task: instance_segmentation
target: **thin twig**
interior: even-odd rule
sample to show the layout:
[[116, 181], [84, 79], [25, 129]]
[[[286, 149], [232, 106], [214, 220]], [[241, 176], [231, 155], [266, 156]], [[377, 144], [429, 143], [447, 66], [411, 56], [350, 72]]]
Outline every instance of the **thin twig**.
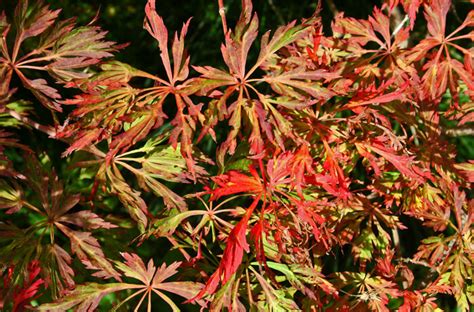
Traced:
[[408, 15], [405, 15], [403, 19], [396, 27], [392, 33], [391, 38], [392, 36], [392, 38], [396, 36], [398, 32], [402, 29], [406, 22], [410, 20], [409, 19]]
[[56, 136], [56, 132], [54, 128], [49, 126], [45, 126], [38, 123], [32, 120], [25, 116], [20, 115], [19, 113], [13, 110], [7, 110], [7, 114], [8, 113], [14, 118], [46, 134], [51, 137], [55, 137]]
[[218, 0], [219, 9], [219, 13], [221, 18], [222, 25], [224, 33], [225, 34], [227, 34], [228, 30], [226, 18], [225, 11], [224, 0]]

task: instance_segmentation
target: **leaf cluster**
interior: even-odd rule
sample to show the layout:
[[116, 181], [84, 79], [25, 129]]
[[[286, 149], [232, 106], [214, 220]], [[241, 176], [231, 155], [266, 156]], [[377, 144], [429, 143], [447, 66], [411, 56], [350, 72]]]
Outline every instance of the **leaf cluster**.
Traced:
[[[20, 0], [14, 11], [0, 13], [0, 248], [0, 307], [5, 310], [77, 311], [160, 309], [163, 303], [175, 311], [192, 304], [213, 310], [262, 311], [441, 311], [449, 297], [462, 312], [474, 306], [473, 265], [474, 202], [470, 193], [474, 168], [473, 160], [458, 159], [452, 135], [472, 128], [474, 100], [473, 10], [453, 28], [446, 25], [453, 5], [449, 0], [403, 1], [387, 0], [364, 20], [336, 14], [329, 33], [323, 29], [319, 4], [313, 16], [259, 34], [259, 18], [250, 0], [243, 0], [241, 13], [234, 26], [228, 21], [223, 0], [218, 1], [223, 33], [220, 66], [193, 66], [185, 46], [190, 20], [171, 36], [153, 0], [146, 1], [144, 28], [157, 44], [163, 75], [136, 68], [113, 58], [124, 47], [106, 39], [106, 34], [94, 21], [79, 27], [73, 19], [59, 20], [60, 10], [51, 10], [43, 1]], [[61, 142], [61, 155], [43, 151], [23, 140], [19, 130], [44, 133], [51, 142]], [[158, 246], [158, 254], [150, 255], [146, 245]], [[414, 35], [416, 28], [427, 29], [423, 38]], [[17, 88], [29, 92], [30, 98], [21, 99]]]

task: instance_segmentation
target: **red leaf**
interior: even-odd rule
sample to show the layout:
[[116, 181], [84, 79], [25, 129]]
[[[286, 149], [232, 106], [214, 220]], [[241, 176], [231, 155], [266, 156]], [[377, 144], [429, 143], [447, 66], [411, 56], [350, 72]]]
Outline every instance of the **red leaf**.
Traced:
[[40, 286], [46, 282], [41, 278], [35, 279], [39, 276], [40, 270], [39, 261], [35, 260], [29, 263], [27, 268], [28, 274], [28, 280], [24, 283], [23, 287], [19, 289], [15, 289], [13, 296], [13, 312], [23, 311], [25, 305], [32, 300], [33, 300], [38, 291]]
[[253, 167], [251, 167], [251, 171], [252, 175], [251, 177], [237, 171], [230, 171], [226, 173], [212, 178], [212, 179], [218, 186], [217, 188], [211, 191], [212, 196], [212, 200], [218, 199], [223, 196], [235, 194], [240, 193], [261, 194], [264, 190], [263, 186], [258, 175]]
[[249, 246], [246, 239], [246, 235], [248, 222], [260, 199], [256, 198], [246, 212], [243, 218], [234, 227], [227, 238], [226, 247], [223, 254], [222, 259], [217, 269], [208, 280], [205, 287], [193, 298], [187, 301], [191, 302], [200, 299], [205, 295], [215, 293], [220, 281], [224, 284], [228, 281], [237, 270], [242, 261], [244, 251], [249, 252]]

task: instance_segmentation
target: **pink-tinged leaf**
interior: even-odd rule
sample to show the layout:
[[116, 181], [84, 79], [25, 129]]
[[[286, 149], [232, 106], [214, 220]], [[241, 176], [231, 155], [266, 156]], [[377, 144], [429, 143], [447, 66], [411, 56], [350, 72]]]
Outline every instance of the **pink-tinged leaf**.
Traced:
[[373, 29], [380, 34], [381, 34], [385, 42], [384, 41], [383, 47], [387, 50], [391, 50], [391, 42], [390, 21], [389, 16], [385, 15], [379, 8], [375, 7], [373, 11], [372, 16], [369, 16], [368, 20]]
[[429, 4], [425, 4], [424, 7], [425, 11], [424, 14], [428, 24], [428, 31], [432, 37], [434, 37], [441, 40], [445, 33], [446, 29], [446, 16], [450, 8], [451, 2], [450, 0], [432, 0]]
[[259, 56], [255, 64], [249, 72], [248, 75], [252, 73], [255, 69], [259, 67], [272, 56], [276, 52], [282, 48], [289, 45], [305, 35], [311, 28], [307, 25], [301, 25], [295, 26], [296, 22], [294, 21], [284, 26], [279, 27], [274, 33], [270, 40], [270, 31], [266, 32], [261, 39]]
[[474, 160], [470, 160], [470, 161], [465, 163], [455, 164], [454, 167], [459, 171], [466, 181], [470, 183], [474, 183]]
[[47, 85], [47, 84], [46, 80], [42, 79], [37, 79], [33, 80], [29, 80], [29, 86], [42, 93], [48, 97], [54, 99], [60, 99], [61, 97], [57, 90]]
[[[84, 57], [88, 60], [100, 59], [112, 56], [111, 52], [115, 50], [114, 43], [109, 41], [104, 41], [107, 32], [103, 31], [98, 27], [94, 26], [82, 26], [74, 29], [60, 38], [52, 50], [46, 54], [52, 59]], [[76, 63], [74, 67], [78, 68]]]
[[29, 2], [25, 1], [26, 4], [18, 5], [16, 11], [16, 17], [19, 21], [22, 36], [16, 38], [21, 42], [26, 39], [32, 37], [36, 36], [42, 33], [54, 23], [59, 14], [60, 10], [51, 10], [41, 2], [37, 3], [27, 10], [28, 3]]
[[96, 214], [88, 210], [84, 210], [86, 211], [82, 211], [65, 215], [59, 218], [58, 221], [66, 223], [73, 224], [79, 227], [84, 230], [92, 230], [102, 228], [107, 229], [116, 228], [117, 226], [111, 223], [104, 220]]
[[388, 87], [391, 85], [392, 81], [388, 81], [383, 83], [378, 87], [372, 85], [365, 89], [361, 90], [352, 98], [350, 102], [345, 105], [346, 108], [356, 108], [362, 106], [374, 104], [378, 105], [379, 104], [387, 103], [398, 100], [405, 100], [406, 95], [405, 92], [407, 85], [403, 85], [402, 87], [396, 87], [395, 91], [389, 93], [385, 93]]
[[51, 87], [47, 84], [46, 80], [42, 79], [29, 80], [22, 74], [20, 74], [20, 78], [26, 88], [30, 90], [41, 103], [48, 108], [61, 112], [63, 110], [55, 100], [60, 100], [61, 96], [55, 88]]
[[[155, 289], [173, 293], [183, 297], [188, 300], [196, 296], [203, 287], [203, 285], [199, 283], [183, 281], [169, 282], [163, 282], [178, 273], [177, 269], [181, 266], [181, 262], [174, 262], [168, 266], [164, 263], [156, 269], [156, 272], [152, 281], [151, 286]], [[204, 304], [201, 300], [197, 300], [198, 304], [202, 305]]]
[[[458, 61], [459, 60], [452, 59], [449, 64], [449, 65], [454, 72], [458, 75], [461, 80], [463, 80], [466, 85], [470, 90], [474, 90], [474, 78], [473, 72], [469, 72], [466, 68], [464, 64]], [[474, 57], [474, 52], [473, 54], [473, 59]], [[466, 57], [468, 57], [467, 54]], [[468, 62], [465, 63], [468, 64]]]
[[158, 180], [151, 177], [145, 176], [144, 179], [144, 189], [149, 189], [157, 196], [162, 197], [166, 207], [170, 208], [175, 208], [181, 211], [183, 211], [186, 209], [187, 205], [183, 197], [180, 196], [167, 187], [163, 184], [158, 181]]
[[42, 305], [37, 309], [40, 311], [67, 311], [73, 307], [78, 306], [73, 310], [83, 312], [96, 311], [97, 307], [104, 296], [111, 293], [129, 289], [134, 284], [116, 283], [103, 284], [93, 283], [89, 283], [87, 284], [78, 286], [73, 290], [66, 292], [66, 295], [52, 303]]
[[152, 235], [159, 237], [166, 236], [171, 236], [176, 230], [179, 225], [186, 219], [193, 216], [197, 216], [205, 214], [205, 212], [201, 210], [188, 210], [165, 218], [156, 220], [153, 225], [153, 229], [147, 232], [148, 237]]
[[244, 79], [246, 72], [246, 63], [249, 51], [258, 34], [258, 17], [254, 14], [250, 21], [246, 21], [249, 17], [250, 11], [246, 16], [244, 11], [237, 25], [234, 35], [230, 32], [226, 34], [225, 43], [221, 47], [221, 51], [225, 62], [229, 69], [231, 74]]
[[72, 144], [63, 152], [62, 156], [64, 157], [69, 155], [73, 152], [84, 148], [89, 146], [98, 141], [100, 141], [104, 134], [104, 129], [100, 128], [96, 128], [86, 131], [80, 131], [77, 135], [73, 144]]
[[[12, 76], [13, 71], [11, 67], [6, 65], [4, 62], [2, 65], [2, 58], [0, 58], [0, 103], [6, 103], [8, 99], [11, 95], [10, 84]], [[0, 47], [0, 52], [1, 50], [1, 45]]]
[[271, 307], [271, 310], [279, 310], [294, 311], [299, 310], [299, 306], [291, 299], [286, 298], [283, 296], [279, 295], [275, 288], [261, 275], [255, 271], [253, 273], [256, 277], [262, 290], [265, 295], [265, 300], [268, 306]]
[[389, 1], [390, 5], [390, 12], [392, 12], [396, 6], [400, 3], [402, 4], [404, 10], [408, 15], [410, 22], [410, 28], [412, 31], [416, 20], [416, 16], [420, 6], [426, 0], [391, 0]]
[[90, 232], [82, 232], [74, 231], [59, 223], [55, 223], [58, 229], [62, 231], [70, 240], [71, 244], [71, 251], [76, 254], [83, 264], [90, 270], [96, 270], [98, 271], [91, 275], [103, 278], [114, 278], [120, 281], [121, 279], [119, 274], [113, 267], [109, 260], [105, 256], [97, 239], [92, 236]]
[[448, 249], [447, 242], [444, 236], [435, 236], [427, 238], [422, 240], [422, 244], [419, 245], [417, 253], [413, 257], [415, 260], [426, 259], [430, 265], [437, 267], [443, 259], [445, 254]]
[[236, 140], [239, 133], [241, 129], [242, 123], [242, 109], [246, 104], [246, 100], [239, 97], [239, 99], [229, 106], [228, 111], [230, 115], [230, 119], [228, 119], [228, 123], [232, 128], [229, 132], [227, 136], [226, 141], [220, 146], [220, 150], [218, 152], [218, 157], [222, 158], [225, 153], [227, 152], [232, 155], [235, 151], [237, 144]]
[[198, 93], [198, 94], [205, 95], [219, 87], [233, 85], [237, 85], [238, 81], [235, 77], [228, 73], [219, 69], [213, 67], [207, 66], [192, 66], [196, 71], [201, 74], [200, 78], [192, 80], [192, 84]]
[[158, 15], [156, 11], [155, 0], [148, 0], [148, 1], [145, 7], [146, 19], [144, 25], [145, 28], [158, 42], [161, 53], [160, 55], [168, 77], [169, 81], [173, 81], [173, 76], [169, 54], [168, 49], [168, 30], [164, 24], [163, 19]]
[[140, 121], [134, 125], [126, 131], [120, 134], [115, 136], [110, 144], [109, 156], [111, 156], [123, 151], [129, 147], [134, 145], [141, 140], [145, 138], [154, 127], [157, 121], [157, 117], [155, 113], [151, 112], [145, 112], [137, 116], [137, 119], [141, 117]]
[[[179, 282], [166, 282], [155, 285], [155, 289], [157, 289], [172, 293], [180, 296], [189, 300], [197, 295], [202, 289], [203, 285], [199, 283], [188, 281], [181, 281]], [[204, 306], [204, 302], [198, 299], [197, 303]]]
[[377, 264], [375, 268], [377, 272], [385, 278], [389, 279], [390, 280], [394, 278], [398, 271], [392, 263], [394, 255], [394, 251], [392, 250], [387, 250], [386, 253], [383, 258], [376, 259]]
[[181, 81], [185, 80], [188, 76], [189, 72], [189, 64], [190, 58], [186, 55], [184, 47], [184, 42], [185, 36], [189, 27], [190, 19], [183, 25], [181, 30], [180, 37], [176, 32], [175, 34], [172, 46], [173, 64], [173, 83], [177, 81]]
[[370, 22], [365, 20], [348, 17], [344, 17], [343, 12], [336, 16], [336, 19], [333, 25], [333, 30], [336, 36], [348, 34], [352, 35], [351, 40], [361, 46], [366, 45], [370, 41], [377, 43], [380, 47], [384, 47], [384, 42], [379, 39], [376, 34]]
[[326, 158], [323, 164], [323, 167], [327, 174], [317, 174], [312, 177], [315, 181], [315, 184], [319, 184], [331, 194], [345, 200], [351, 196], [348, 185], [348, 180], [345, 176], [343, 171], [338, 162], [338, 158], [334, 151], [329, 145], [326, 140], [323, 140], [323, 144], [325, 149], [325, 154]]
[[325, 222], [325, 219], [316, 212], [313, 207], [315, 203], [311, 202], [303, 201], [294, 201], [293, 203], [297, 206], [297, 210], [298, 216], [302, 221], [307, 223], [311, 225], [313, 233], [318, 242], [320, 238], [320, 232], [318, 228]]
[[64, 283], [67, 288], [71, 288], [75, 286], [74, 277], [74, 271], [71, 266], [72, 261], [72, 257], [62, 248], [59, 245], [55, 244], [50, 248], [50, 251], [54, 257], [59, 273], [60, 279], [59, 283]]
[[147, 268], [142, 259], [138, 255], [131, 253], [133, 254], [123, 252], [119, 254], [124, 258], [125, 262], [121, 263], [122, 262], [116, 262], [116, 267], [125, 274], [125, 276], [136, 279], [140, 281], [146, 285], [150, 285], [155, 275], [156, 267], [155, 267], [152, 259], [149, 260]]
[[426, 71], [422, 78], [423, 82], [423, 87], [428, 95], [433, 99], [440, 97], [446, 90], [448, 86], [449, 74], [449, 63], [446, 61], [439, 63], [435, 60], [431, 60], [425, 64]]
[[[326, 70], [307, 71], [302, 68], [299, 68], [283, 73], [277, 73], [271, 76], [265, 76], [265, 81], [271, 85], [274, 91], [282, 95], [290, 95], [295, 98], [303, 100], [308, 95], [315, 99], [322, 101], [326, 101], [334, 95], [333, 93], [325, 88], [317, 81], [322, 80], [329, 81], [338, 78], [338, 74], [329, 72]], [[297, 90], [298, 92], [292, 91]]]
[[[7, 20], [7, 18], [4, 10], [3, 12], [0, 12], [0, 34], [1, 34], [6, 38], [9, 31], [10, 25]], [[5, 46], [6, 44], [3, 38], [0, 41], [0, 51], [2, 54], [5, 50]]]
[[[180, 139], [180, 147], [181, 153], [186, 160], [187, 166], [194, 179], [196, 174], [195, 169], [195, 162], [193, 158], [193, 136], [196, 126], [194, 116], [198, 118], [201, 116], [200, 110], [202, 105], [194, 105], [189, 97], [176, 94], [175, 97], [177, 109], [178, 110], [175, 117], [171, 122], [174, 127], [170, 135], [170, 142], [175, 150], [177, 147], [179, 137]], [[186, 105], [188, 109], [188, 114], [185, 113]]]
[[252, 104], [244, 106], [245, 111], [248, 119], [251, 125], [252, 130], [248, 140], [250, 144], [250, 149], [252, 153], [256, 154], [260, 154], [264, 149], [264, 143], [260, 129], [259, 124], [259, 120], [257, 111], [259, 103], [257, 102], [252, 102]]
[[148, 210], [147, 206], [145, 202], [140, 196], [140, 192], [133, 189], [126, 183], [122, 175], [116, 166], [114, 165], [111, 171], [107, 166], [106, 173], [107, 177], [110, 181], [111, 191], [112, 194], [116, 194], [121, 202], [129, 213], [133, 220], [135, 220], [138, 224], [140, 231], [144, 231], [148, 223], [148, 217], [147, 219]]
[[405, 11], [408, 15], [410, 20], [410, 29], [413, 30], [416, 19], [417, 11], [418, 13], [419, 8], [424, 0], [404, 0], [403, 2], [403, 6]]
[[164, 263], [157, 269], [153, 279], [153, 285], [158, 285], [160, 284], [165, 280], [179, 272], [177, 270], [181, 264], [181, 262], [175, 262], [168, 266]]
[[[73, 307], [78, 306], [75, 310], [80, 311], [93, 311], [99, 304], [105, 295], [116, 292], [127, 290], [133, 292], [130, 298], [143, 293], [150, 301], [153, 292], [165, 301], [175, 310], [176, 306], [162, 291], [173, 293], [188, 299], [196, 295], [203, 286], [199, 283], [182, 281], [170, 282], [162, 282], [179, 272], [177, 270], [181, 263], [175, 262], [168, 266], [164, 263], [158, 268], [154, 265], [153, 260], [149, 261], [146, 267], [143, 261], [138, 255], [131, 253], [120, 253], [125, 261], [123, 262], [116, 261], [115, 266], [128, 277], [142, 282], [138, 284], [126, 283], [112, 283], [106, 284], [88, 283], [84, 285], [80, 285], [55, 302], [38, 307], [40, 311], [60, 310], [64, 311]], [[140, 301], [136, 308], [138, 310], [143, 301]], [[147, 308], [151, 310], [151, 300]], [[204, 305], [204, 302], [198, 301], [199, 305]]]

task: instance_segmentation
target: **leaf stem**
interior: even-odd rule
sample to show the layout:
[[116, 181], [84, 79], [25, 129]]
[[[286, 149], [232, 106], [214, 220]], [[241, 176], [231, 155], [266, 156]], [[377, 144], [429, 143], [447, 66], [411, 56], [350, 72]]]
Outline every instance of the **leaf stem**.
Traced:
[[228, 29], [227, 24], [225, 12], [224, 0], [218, 0], [219, 10], [219, 12], [221, 19], [224, 34], [225, 36], [228, 32]]
[[38, 66], [22, 65], [17, 65], [16, 68], [30, 69], [37, 70], [46, 70], [45, 66]]
[[26, 201], [22, 201], [23, 205], [28, 208], [42, 215], [44, 215], [44, 213], [38, 208], [30, 203]]
[[8, 109], [7, 111], [10, 115], [11, 116], [19, 121], [23, 122], [23, 123], [32, 127], [46, 134], [51, 137], [55, 137], [56, 136], [56, 132], [54, 128], [49, 126], [45, 126], [38, 123], [32, 120], [25, 116], [20, 115], [19, 113], [14, 110]]

